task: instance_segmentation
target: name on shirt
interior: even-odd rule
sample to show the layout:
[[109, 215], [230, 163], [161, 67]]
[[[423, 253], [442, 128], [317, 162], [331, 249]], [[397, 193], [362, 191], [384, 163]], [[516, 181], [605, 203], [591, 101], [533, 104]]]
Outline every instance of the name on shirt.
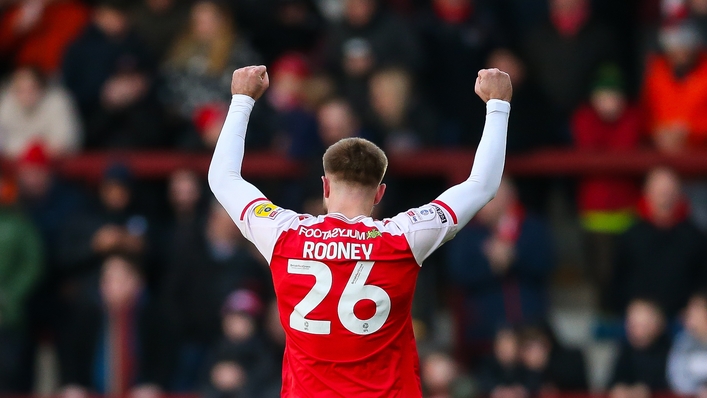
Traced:
[[300, 227], [299, 231], [299, 235], [303, 235], [306, 237], [312, 237], [320, 239], [326, 240], [334, 238], [350, 238], [360, 240], [365, 240], [369, 237], [367, 232], [358, 231], [350, 229], [338, 228], [334, 228], [330, 230], [323, 230], [312, 228]]
[[313, 259], [320, 260], [324, 259], [333, 260], [343, 259], [352, 260], [369, 260], [373, 249], [373, 244], [368, 244], [344, 242], [330, 242], [328, 243], [320, 242], [304, 241], [303, 252], [302, 258], [307, 259]]

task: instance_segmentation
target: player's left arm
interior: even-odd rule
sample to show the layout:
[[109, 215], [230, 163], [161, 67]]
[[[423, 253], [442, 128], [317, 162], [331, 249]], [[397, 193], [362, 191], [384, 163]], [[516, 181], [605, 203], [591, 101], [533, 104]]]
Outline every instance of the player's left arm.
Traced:
[[439, 196], [433, 203], [437, 203], [445, 208], [453, 218], [458, 227], [462, 227], [468, 223], [476, 213], [494, 197], [500, 185], [504, 168], [506, 149], [506, 139], [512, 92], [510, 77], [505, 73], [497, 69], [481, 70], [476, 82], [476, 92], [479, 97], [486, 102], [487, 112], [483, 134], [475, 155], [474, 163], [469, 178], [465, 181], [450, 188]]
[[487, 103], [487, 115], [482, 137], [476, 152], [473, 166], [469, 178], [465, 181], [448, 189], [430, 204], [402, 213], [394, 218], [398, 225], [402, 225], [414, 255], [419, 264], [441, 245], [454, 237], [457, 231], [468, 223], [479, 210], [494, 197], [500, 185], [505, 162], [506, 138], [512, 93], [510, 77], [497, 69], [481, 70], [476, 83], [476, 93]]

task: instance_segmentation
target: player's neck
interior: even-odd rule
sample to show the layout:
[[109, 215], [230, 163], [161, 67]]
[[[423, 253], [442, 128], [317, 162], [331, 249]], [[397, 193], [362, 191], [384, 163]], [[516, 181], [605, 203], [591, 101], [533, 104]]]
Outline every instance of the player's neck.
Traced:
[[341, 214], [350, 219], [353, 219], [359, 216], [370, 216], [372, 209], [372, 202], [370, 206], [360, 201], [347, 199], [348, 198], [341, 198], [341, 200], [336, 200], [339, 198], [330, 198], [327, 204], [328, 213], [336, 213]]

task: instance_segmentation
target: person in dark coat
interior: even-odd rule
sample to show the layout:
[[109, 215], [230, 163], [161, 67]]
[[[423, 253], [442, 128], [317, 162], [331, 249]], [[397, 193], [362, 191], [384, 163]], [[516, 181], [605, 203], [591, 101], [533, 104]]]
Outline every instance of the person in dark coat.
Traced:
[[345, 0], [344, 20], [332, 26], [326, 35], [328, 39], [325, 47], [326, 67], [327, 71], [333, 74], [338, 82], [342, 93], [352, 104], [355, 110], [360, 114], [364, 112], [368, 102], [367, 81], [373, 70], [380, 67], [397, 66], [413, 71], [418, 71], [421, 65], [422, 54], [416, 37], [403, 21], [384, 11], [377, 0]]
[[[475, 146], [479, 136], [467, 132], [481, 131], [485, 113], [484, 105], [473, 98], [476, 72], [483, 67], [491, 50], [500, 43], [500, 36], [495, 15], [487, 4], [480, 6], [476, 0], [432, 0], [429, 6], [419, 12], [414, 25], [423, 52], [425, 56], [420, 77], [420, 85], [425, 97], [434, 109], [446, 122], [440, 129], [440, 138], [448, 145], [457, 145], [461, 143]], [[444, 71], [445, 78], [455, 84], [439, 84], [439, 71]]]
[[112, 255], [103, 262], [98, 289], [98, 299], [85, 301], [72, 321], [72, 355], [62, 369], [62, 381], [65, 393], [75, 392], [84, 393], [89, 391], [101, 394], [120, 395], [144, 393], [153, 396], [166, 387], [174, 361], [170, 353], [174, 351], [170, 331], [165, 326], [163, 315], [145, 289], [145, 280], [136, 261], [125, 255]]
[[86, 117], [101, 106], [101, 95], [105, 84], [121, 65], [143, 67], [151, 64], [150, 58], [145, 49], [137, 38], [129, 29], [126, 11], [122, 5], [110, 0], [105, 0], [94, 9], [92, 21], [75, 41], [69, 45], [62, 64], [62, 77], [65, 85], [73, 95], [83, 116]]
[[482, 362], [478, 370], [478, 377], [479, 391], [486, 396], [502, 396], [508, 398], [520, 398], [527, 397], [529, 393], [527, 386], [528, 372], [521, 364], [519, 354], [519, 344], [517, 330], [508, 326], [501, 326], [497, 331], [494, 340], [493, 354]]
[[669, 319], [673, 319], [686, 304], [689, 296], [705, 279], [707, 268], [707, 260], [704, 236], [688, 217], [689, 209], [682, 195], [680, 179], [673, 171], [665, 168], [658, 168], [649, 173], [644, 188], [644, 196], [639, 205], [638, 211], [640, 219], [618, 239], [615, 267], [615, 279], [613, 285], [613, 307], [617, 313], [623, 313], [632, 297], [645, 297], [653, 300], [663, 309]]
[[671, 346], [671, 342], [667, 332], [665, 316], [657, 303], [646, 299], [637, 298], [632, 300], [628, 307], [626, 321], [626, 340], [622, 341], [612, 374], [610, 385], [610, 394], [612, 398], [648, 398], [651, 393], [667, 391], [666, 368], [668, 354]]
[[554, 267], [553, 246], [549, 230], [544, 221], [536, 216], [527, 213], [517, 200], [513, 186], [508, 180], [503, 180], [495, 198], [481, 210], [470, 224], [458, 232], [456, 239], [448, 243], [447, 249], [448, 263], [448, 275], [451, 285], [459, 294], [462, 304], [457, 313], [457, 320], [459, 324], [461, 349], [467, 360], [471, 357], [487, 351], [496, 329], [500, 324], [517, 324], [545, 317], [547, 305], [546, 296], [548, 277]]
[[524, 326], [520, 331], [520, 355], [521, 361], [528, 372], [526, 384], [531, 392], [538, 393], [567, 392], [580, 392], [588, 389], [587, 374], [584, 357], [579, 349], [565, 347], [560, 344], [549, 325], [545, 322], [539, 322]]
[[[587, 95], [594, 72], [600, 64], [615, 60], [617, 51], [617, 39], [611, 30], [592, 20], [590, 0], [549, 0], [550, 9], [548, 21], [534, 28], [525, 37], [522, 44], [531, 75], [539, 84], [544, 93], [550, 101], [550, 112], [563, 116], [562, 122], [567, 123], [570, 114]], [[565, 137], [569, 143], [569, 131]]]
[[183, 234], [175, 237], [174, 243], [161, 278], [161, 301], [178, 335], [178, 362], [174, 379], [171, 385], [177, 391], [188, 391], [196, 387], [200, 370], [204, 368], [208, 350], [221, 336], [221, 307], [229, 293], [238, 288], [247, 288], [264, 296], [270, 294], [272, 288], [266, 265], [259, 263], [251, 254], [250, 249], [225, 210], [215, 201], [211, 208], [205, 224], [200, 226], [197, 235]]
[[[209, 379], [206, 390], [207, 397], [221, 397], [226, 396], [233, 397], [235, 392], [237, 396], [261, 396], [261, 392], [268, 387], [272, 377], [274, 365], [272, 361], [272, 355], [260, 330], [261, 319], [264, 307], [258, 295], [248, 289], [239, 289], [228, 295], [221, 310], [223, 331], [223, 337], [211, 350], [208, 369]], [[235, 377], [239, 372], [243, 372], [245, 381], [241, 383], [234, 383]]]
[[152, 147], [166, 144], [162, 111], [156, 99], [153, 81], [154, 62], [142, 43], [130, 28], [127, 12], [122, 4], [113, 0], [104, 0], [95, 9], [92, 22], [68, 48], [62, 66], [63, 83], [74, 96], [85, 124], [84, 144], [86, 148], [127, 147]]

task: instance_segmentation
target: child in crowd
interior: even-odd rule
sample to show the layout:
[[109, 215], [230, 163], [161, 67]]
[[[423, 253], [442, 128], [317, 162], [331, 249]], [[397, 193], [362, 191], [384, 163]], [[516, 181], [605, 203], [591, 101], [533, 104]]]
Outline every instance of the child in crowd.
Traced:
[[668, 352], [670, 348], [670, 339], [666, 332], [666, 321], [664, 313], [658, 304], [652, 300], [641, 298], [636, 298], [631, 301], [627, 309], [626, 320], [626, 341], [622, 342], [617, 360], [614, 367], [610, 392], [611, 398], [649, 398], [652, 392], [667, 390], [666, 371], [666, 363]]
[[272, 368], [267, 348], [259, 333], [259, 321], [263, 311], [263, 305], [259, 297], [251, 291], [243, 289], [231, 293], [227, 298], [222, 309], [223, 340], [217, 344], [212, 354], [211, 365], [209, 369], [209, 385], [207, 389], [207, 397], [222, 397], [235, 398], [252, 397], [259, 391], [263, 389], [263, 383], [267, 382]]

